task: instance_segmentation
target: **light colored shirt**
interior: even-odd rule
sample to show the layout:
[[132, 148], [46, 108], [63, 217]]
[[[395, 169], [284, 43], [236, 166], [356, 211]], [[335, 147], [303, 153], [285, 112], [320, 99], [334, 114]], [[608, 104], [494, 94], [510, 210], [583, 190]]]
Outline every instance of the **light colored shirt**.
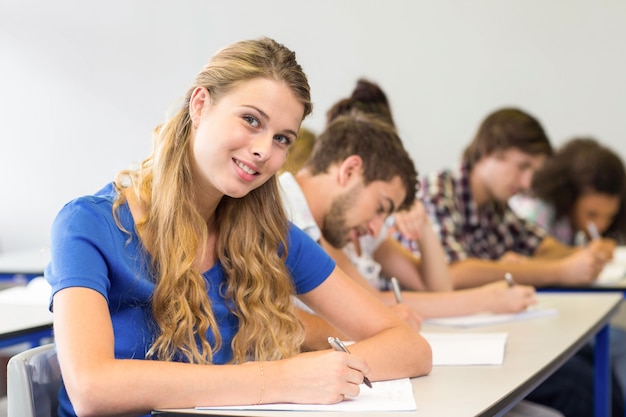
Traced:
[[[288, 217], [292, 223], [301, 229], [312, 238], [318, 241], [321, 237], [321, 231], [314, 219], [301, 188], [291, 173], [285, 172], [278, 177], [284, 207]], [[381, 243], [387, 237], [388, 231], [386, 224], [381, 230], [377, 237], [367, 235], [360, 238], [361, 256], [358, 255], [355, 247], [352, 243], [348, 243], [343, 250], [362, 276], [375, 288], [380, 289], [387, 289], [386, 279], [380, 276], [381, 265], [373, 259], [373, 254]]]
[[547, 231], [550, 235], [554, 237], [562, 243], [569, 245], [581, 244], [580, 232], [579, 234], [571, 227], [571, 223], [565, 218], [557, 220], [556, 217], [554, 207], [542, 200], [519, 194], [512, 197], [509, 201], [510, 208], [519, 216], [529, 221], [534, 223]]
[[291, 222], [302, 230], [314, 240], [319, 242], [321, 238], [321, 231], [316, 223], [308, 205], [306, 198], [299, 185], [291, 173], [285, 172], [278, 177], [279, 186], [284, 207], [287, 216]]

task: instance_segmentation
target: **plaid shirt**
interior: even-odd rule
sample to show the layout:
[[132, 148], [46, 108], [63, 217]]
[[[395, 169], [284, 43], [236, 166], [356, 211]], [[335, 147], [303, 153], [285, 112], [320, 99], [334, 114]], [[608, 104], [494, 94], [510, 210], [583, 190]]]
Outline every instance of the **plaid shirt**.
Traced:
[[477, 258], [489, 260], [497, 260], [509, 250], [530, 257], [547, 235], [541, 228], [519, 217], [506, 205], [492, 201], [479, 210], [471, 196], [468, 168], [462, 165], [459, 171], [445, 171], [431, 174], [422, 179], [422, 186], [418, 194], [430, 216], [433, 226], [438, 234], [449, 263], [471, 258]]

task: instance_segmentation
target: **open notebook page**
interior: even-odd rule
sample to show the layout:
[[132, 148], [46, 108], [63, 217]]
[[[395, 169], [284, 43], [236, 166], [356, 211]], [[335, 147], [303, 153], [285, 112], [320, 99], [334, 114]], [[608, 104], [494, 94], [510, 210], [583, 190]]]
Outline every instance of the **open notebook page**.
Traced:
[[422, 336], [428, 341], [432, 349], [434, 366], [451, 365], [503, 365], [505, 349], [507, 338], [507, 333], [466, 333], [460, 332], [451, 333], [421, 332]]
[[372, 382], [373, 387], [371, 389], [364, 385], [361, 385], [360, 393], [358, 397], [349, 398], [337, 404], [295, 404], [287, 403], [254, 405], [236, 406], [202, 407], [195, 407], [199, 409], [240, 410], [262, 410], [305, 411], [339, 411], [343, 412], [366, 411], [412, 411], [416, 410], [416, 406], [411, 381], [407, 378], [395, 380]]
[[458, 327], [467, 327], [484, 326], [498, 324], [520, 320], [525, 320], [553, 316], [558, 313], [557, 309], [553, 308], [538, 306], [530, 306], [527, 310], [517, 313], [506, 314], [484, 313], [460, 316], [440, 318], [436, 318], [424, 320], [424, 324]]

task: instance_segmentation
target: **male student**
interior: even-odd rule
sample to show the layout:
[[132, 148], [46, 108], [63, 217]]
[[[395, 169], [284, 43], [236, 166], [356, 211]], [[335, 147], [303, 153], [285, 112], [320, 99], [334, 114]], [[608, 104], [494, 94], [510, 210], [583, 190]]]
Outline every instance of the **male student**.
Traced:
[[[422, 178], [422, 186], [418, 194], [425, 206], [438, 233], [450, 265], [450, 272], [456, 288], [467, 288], [503, 279], [506, 273], [511, 273], [515, 282], [538, 286], [557, 285], [587, 285], [595, 279], [612, 253], [614, 246], [612, 241], [597, 239], [584, 248], [571, 248], [560, 243], [538, 227], [516, 216], [506, 203], [515, 194], [529, 189], [533, 174], [553, 152], [550, 143], [540, 122], [529, 114], [516, 108], [503, 108], [492, 113], [481, 124], [474, 138], [464, 152], [460, 169], [437, 172]], [[587, 345], [527, 398], [558, 409], [567, 416], [586, 416], [592, 414], [593, 359]], [[618, 383], [614, 378], [612, 393], [613, 416], [623, 414], [623, 395]]]
[[423, 178], [419, 194], [437, 230], [450, 265], [450, 272], [456, 288], [467, 288], [503, 279], [506, 272], [511, 273], [516, 282], [542, 287], [550, 285], [588, 285], [594, 280], [612, 255], [614, 244], [606, 239], [595, 240], [582, 249], [565, 246], [538, 227], [518, 217], [507, 205], [509, 198], [530, 188], [532, 175], [552, 153], [552, 147], [539, 121], [524, 111], [513, 108], [503, 108], [492, 113], [481, 124], [473, 140], [464, 151], [460, 169], [435, 172]]
[[[535, 303], [533, 287], [518, 285], [511, 289], [504, 281], [471, 289], [454, 291], [441, 246], [420, 203], [416, 201], [407, 213], [415, 224], [421, 256], [417, 257], [389, 236], [384, 221], [398, 204], [388, 204], [384, 194], [377, 194], [376, 187], [390, 195], [400, 192], [414, 193], [414, 187], [417, 181], [415, 170], [393, 127], [375, 116], [356, 111], [333, 119], [317, 140], [315, 149], [304, 167], [294, 176], [286, 174], [279, 176], [287, 213], [293, 222], [321, 244], [337, 263], [339, 267], [358, 283], [396, 310], [405, 319], [416, 321], [421, 317], [426, 318], [463, 315], [488, 311], [500, 313], [518, 312]], [[405, 290], [402, 305], [398, 305], [394, 294], [390, 290], [388, 278], [396, 276]], [[389, 159], [383, 159], [380, 155], [387, 155]]]
[[[290, 173], [284, 173], [279, 178], [283, 200], [288, 217], [329, 251], [340, 267], [344, 268], [347, 257], [341, 250], [349, 242], [364, 235], [378, 236], [386, 218], [397, 209], [412, 207], [417, 177], [412, 161], [403, 147], [393, 127], [380, 119], [359, 112], [336, 117], [317, 138], [313, 153], [303, 169], [295, 177]], [[336, 335], [335, 330], [322, 319], [299, 311], [299, 315], [306, 329], [308, 349], [327, 349], [329, 345], [325, 341], [329, 335]], [[540, 416], [561, 415], [553, 410], [525, 401], [519, 405], [511, 415]], [[432, 308], [439, 308], [439, 312], [459, 307], [437, 297], [438, 303], [431, 302]], [[405, 294], [405, 299], [412, 295], [423, 296], [425, 303], [434, 293], [410, 292]], [[363, 279], [348, 273], [370, 291], [376, 291]], [[519, 299], [527, 299], [520, 293], [528, 293], [528, 289], [516, 288], [508, 291], [520, 295]], [[407, 307], [409, 300], [405, 303], [394, 304], [392, 308]], [[407, 321], [419, 319], [412, 310]], [[348, 306], [347, 312], [359, 315], [359, 311], [350, 311]], [[435, 237], [428, 236], [426, 240], [436, 241]], [[435, 242], [420, 241], [427, 246]], [[530, 291], [529, 296], [533, 299], [534, 291]], [[444, 257], [439, 251], [435, 257]], [[464, 296], [469, 301], [472, 296]], [[386, 295], [393, 298], [389, 291]]]
[[[359, 113], [354, 115], [342, 116], [328, 126], [317, 139], [313, 155], [304, 169], [299, 172], [296, 179], [288, 172], [280, 176], [281, 189], [287, 215], [293, 223], [326, 248], [343, 248], [352, 238], [368, 234], [377, 236], [386, 218], [397, 209], [408, 208], [414, 203], [417, 183], [417, 173], [410, 157], [404, 148], [394, 128], [381, 118]], [[396, 313], [415, 328], [419, 330], [421, 317], [416, 311], [403, 304], [392, 306]], [[357, 280], [369, 293], [378, 294], [365, 280]], [[393, 164], [373, 164], [372, 160], [380, 161], [393, 160]]]

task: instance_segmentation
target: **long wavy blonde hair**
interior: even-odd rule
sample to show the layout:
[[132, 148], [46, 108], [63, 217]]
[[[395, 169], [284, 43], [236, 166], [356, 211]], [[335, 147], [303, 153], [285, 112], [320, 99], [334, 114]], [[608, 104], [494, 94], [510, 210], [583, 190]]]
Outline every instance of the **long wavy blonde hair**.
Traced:
[[[120, 191], [125, 179], [131, 179], [130, 184], [145, 210], [145, 217], [136, 221], [137, 230], [152, 259], [149, 267], [156, 283], [152, 301], [152, 309], [157, 329], [156, 339], [147, 354], [148, 358], [171, 360], [182, 355], [191, 363], [211, 363], [215, 352], [221, 347], [222, 341], [208, 295], [206, 279], [194, 268], [199, 252], [202, 257], [209, 234], [207, 224], [194, 205], [193, 177], [190, 160], [190, 141], [192, 125], [189, 103], [193, 90], [199, 86], [206, 88], [215, 102], [239, 83], [261, 77], [286, 83], [304, 106], [303, 118], [310, 114], [312, 107], [308, 82], [292, 51], [269, 38], [237, 42], [217, 52], [197, 77], [195, 83], [188, 91], [180, 110], [154, 131], [154, 151], [136, 170], [119, 172], [116, 183]], [[279, 195], [275, 176], [242, 198], [223, 197], [215, 212], [216, 233], [215, 256], [222, 264], [227, 278], [226, 287], [220, 289], [239, 321], [239, 329], [232, 342], [233, 362], [240, 363], [248, 359], [271, 360], [291, 356], [298, 352], [303, 338], [303, 330], [292, 310], [293, 283], [285, 265], [288, 224]], [[113, 208], [115, 214], [125, 199], [121, 193]], [[212, 333], [215, 340], [212, 347], [206, 332]]]

